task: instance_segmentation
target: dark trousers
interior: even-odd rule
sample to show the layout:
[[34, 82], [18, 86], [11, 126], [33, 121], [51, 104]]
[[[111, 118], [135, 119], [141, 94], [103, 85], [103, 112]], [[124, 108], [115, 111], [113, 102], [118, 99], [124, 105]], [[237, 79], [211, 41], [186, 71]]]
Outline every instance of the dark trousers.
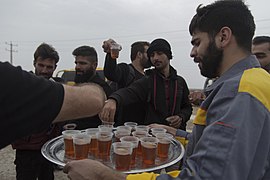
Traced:
[[50, 162], [43, 157], [40, 150], [16, 150], [16, 155], [14, 163], [16, 166], [16, 179], [19, 180], [54, 180], [54, 175], [53, 171], [54, 171], [53, 163]]

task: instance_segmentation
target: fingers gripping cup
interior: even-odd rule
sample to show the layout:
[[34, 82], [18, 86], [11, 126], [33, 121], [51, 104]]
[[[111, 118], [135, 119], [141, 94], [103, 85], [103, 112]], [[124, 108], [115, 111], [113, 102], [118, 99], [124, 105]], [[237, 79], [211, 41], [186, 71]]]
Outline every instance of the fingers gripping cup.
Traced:
[[142, 147], [142, 159], [144, 164], [151, 165], [155, 164], [156, 154], [157, 147], [158, 143], [158, 139], [154, 137], [142, 137], [144, 138], [140, 138], [140, 140]]
[[113, 150], [114, 154], [115, 168], [117, 170], [124, 171], [129, 170], [130, 166], [131, 158], [132, 154], [133, 144], [129, 142], [116, 142], [114, 143], [113, 144]]
[[119, 56], [119, 52], [121, 49], [121, 45], [117, 44], [118, 43], [114, 43], [110, 45], [112, 46], [110, 48], [111, 52], [111, 58], [113, 59], [117, 59]]
[[74, 135], [80, 133], [80, 131], [78, 130], [66, 130], [62, 132], [64, 141], [65, 155], [65, 157], [73, 159], [71, 158], [74, 158], [74, 152], [73, 137]]
[[74, 146], [75, 158], [77, 160], [84, 159], [88, 158], [89, 149], [91, 138], [91, 136], [89, 134], [85, 133], [78, 133], [73, 136], [73, 142]]

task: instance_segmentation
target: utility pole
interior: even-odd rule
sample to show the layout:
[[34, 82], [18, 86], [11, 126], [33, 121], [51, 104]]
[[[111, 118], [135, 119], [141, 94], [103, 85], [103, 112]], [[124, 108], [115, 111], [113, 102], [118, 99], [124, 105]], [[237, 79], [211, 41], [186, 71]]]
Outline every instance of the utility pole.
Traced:
[[17, 44], [15, 45], [11, 42], [9, 43], [5, 42], [7, 43], [4, 43], [10, 46], [10, 49], [5, 49], [10, 52], [10, 63], [13, 64], [13, 52], [19, 52], [14, 50], [13, 51], [13, 46], [18, 46]]

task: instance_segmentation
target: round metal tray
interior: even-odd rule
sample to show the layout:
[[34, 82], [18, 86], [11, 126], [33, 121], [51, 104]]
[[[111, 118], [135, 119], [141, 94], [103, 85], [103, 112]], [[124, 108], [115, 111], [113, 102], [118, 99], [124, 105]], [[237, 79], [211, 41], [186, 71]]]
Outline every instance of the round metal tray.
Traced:
[[[136, 157], [136, 165], [133, 167], [128, 171], [121, 171], [124, 173], [129, 173], [127, 174], [146, 172], [159, 170], [173, 165], [180, 161], [183, 157], [184, 153], [184, 148], [182, 144], [178, 141], [174, 139], [171, 141], [168, 158], [164, 159], [157, 157], [154, 165], [148, 165], [142, 164], [142, 161], [140, 156]], [[65, 166], [66, 163], [72, 159], [69, 159], [65, 158], [63, 137], [59, 136], [51, 140], [44, 144], [41, 150], [43, 156], [50, 161], [56, 164], [61, 166]], [[106, 165], [114, 169], [114, 166], [112, 162], [113, 156], [112, 158], [112, 154], [110, 160], [103, 162]], [[99, 159], [95, 159], [100, 161], [102, 161]]]

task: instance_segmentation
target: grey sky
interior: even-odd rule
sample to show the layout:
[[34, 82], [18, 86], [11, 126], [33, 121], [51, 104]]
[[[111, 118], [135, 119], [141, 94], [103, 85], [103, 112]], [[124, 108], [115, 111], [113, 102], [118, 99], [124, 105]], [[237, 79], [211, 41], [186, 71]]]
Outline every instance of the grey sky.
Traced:
[[[193, 62], [189, 55], [191, 47], [190, 42], [190, 36], [188, 32], [188, 26], [191, 19], [195, 12], [196, 7], [200, 4], [206, 5], [214, 1], [206, 0], [0, 0], [0, 20], [1, 24], [0, 35], [0, 61], [9, 61], [9, 46], [4, 43], [6, 42], [15, 44], [14, 50], [19, 51], [13, 54], [13, 64], [22, 66], [26, 70], [33, 70], [33, 54], [37, 46], [43, 42], [53, 45], [60, 54], [60, 60], [57, 70], [74, 68], [74, 59], [71, 53], [76, 47], [83, 45], [89, 45], [95, 47], [99, 55], [99, 67], [103, 67], [104, 59], [104, 54], [101, 47], [103, 41], [109, 38], [113, 38], [123, 46], [118, 62], [125, 62], [129, 63], [130, 45], [134, 42], [140, 40], [146, 40], [150, 42], [154, 39], [160, 37], [167, 39], [171, 44], [174, 57], [171, 64], [177, 69], [178, 73], [185, 78], [190, 88], [202, 88], [205, 78], [201, 76], [197, 66]], [[270, 16], [268, 15], [270, 4], [268, 0], [246, 0], [247, 4], [249, 4], [257, 25], [256, 35], [269, 35], [270, 27]]]

